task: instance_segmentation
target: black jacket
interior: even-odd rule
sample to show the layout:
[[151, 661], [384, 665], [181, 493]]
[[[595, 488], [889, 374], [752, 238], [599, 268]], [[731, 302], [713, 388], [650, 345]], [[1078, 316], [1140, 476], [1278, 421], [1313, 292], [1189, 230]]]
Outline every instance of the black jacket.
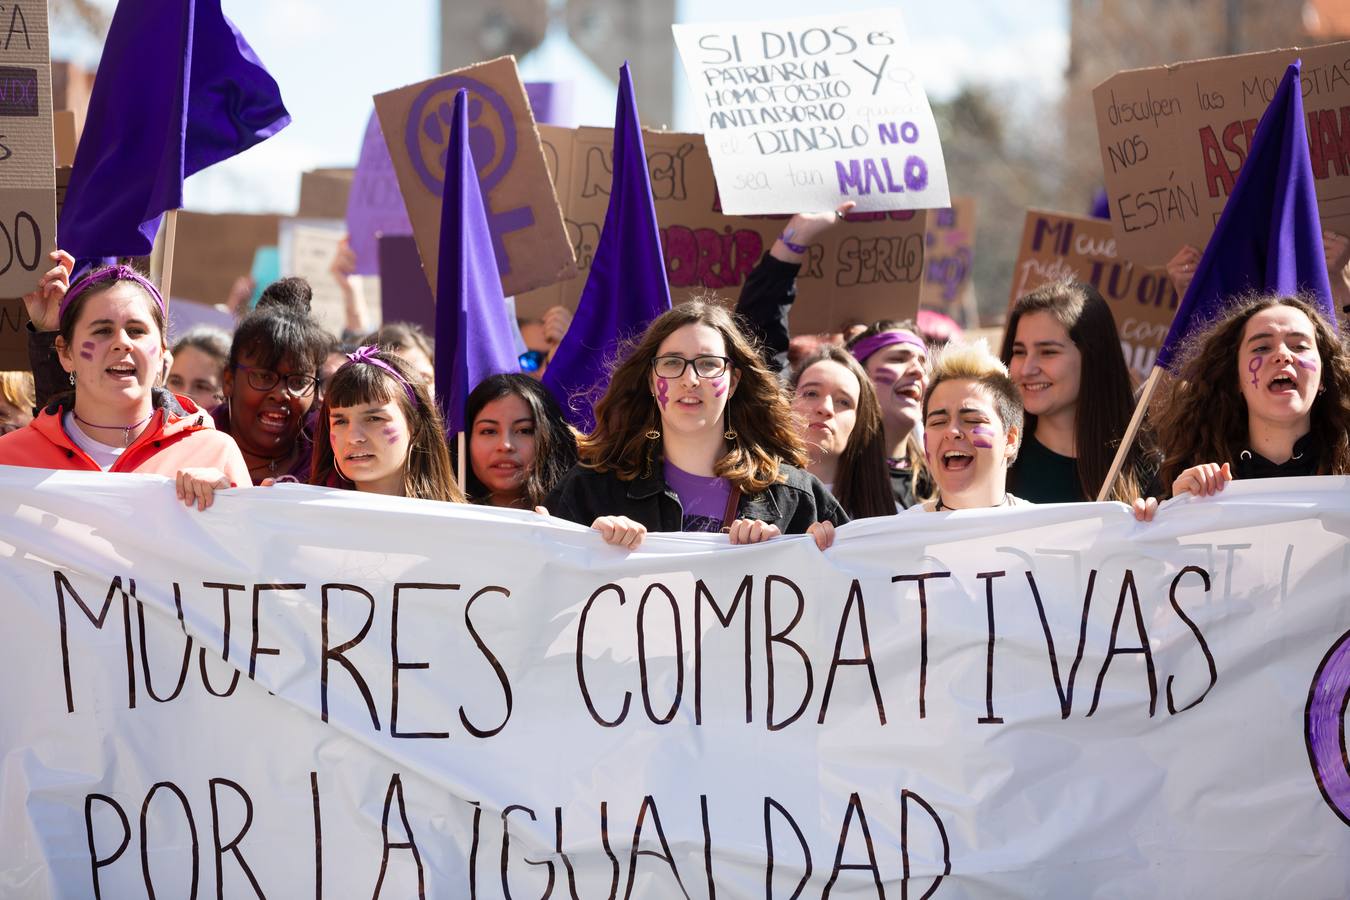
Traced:
[[[640, 522], [651, 532], [680, 532], [684, 512], [677, 495], [665, 482], [659, 464], [655, 464], [656, 473], [624, 482], [612, 471], [600, 472], [577, 465], [556, 485], [544, 504], [552, 515], [588, 526], [598, 517], [620, 515]], [[848, 521], [848, 516], [817, 478], [795, 467], [784, 464], [779, 467], [784, 480], [755, 495], [741, 495], [738, 508], [738, 518], [757, 519], [776, 526], [785, 534], [803, 534], [816, 521], [828, 521], [840, 526]]]
[[797, 294], [796, 279], [802, 264], [784, 262], [773, 257], [766, 252], [758, 265], [749, 274], [742, 288], [735, 311], [752, 337], [759, 343], [766, 364], [774, 371], [786, 370], [790, 338], [789, 313]]

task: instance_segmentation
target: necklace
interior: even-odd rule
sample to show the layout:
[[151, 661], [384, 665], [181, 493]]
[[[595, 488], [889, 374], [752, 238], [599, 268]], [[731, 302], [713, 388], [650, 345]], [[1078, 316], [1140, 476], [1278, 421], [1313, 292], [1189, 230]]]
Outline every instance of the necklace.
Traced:
[[[958, 511], [964, 508], [949, 507], [945, 505], [940, 494], [938, 494], [934, 511]], [[997, 504], [990, 508], [996, 508], [1010, 505], [1010, 496], [1005, 492], [1003, 499]]]
[[153, 411], [144, 418], [128, 426], [116, 425], [112, 426], [98, 425], [85, 420], [72, 410], [72, 414], [75, 420], [82, 425], [92, 428], [106, 430], [121, 430], [124, 434], [124, 447], [129, 446], [130, 442], [130, 432], [146, 424], [154, 415]]
[[261, 458], [262, 462], [247, 466], [251, 474], [257, 471], [265, 468], [269, 475], [275, 475], [282, 466], [282, 462], [289, 462], [296, 454], [296, 448], [294, 447], [289, 451], [281, 456], [270, 458]]

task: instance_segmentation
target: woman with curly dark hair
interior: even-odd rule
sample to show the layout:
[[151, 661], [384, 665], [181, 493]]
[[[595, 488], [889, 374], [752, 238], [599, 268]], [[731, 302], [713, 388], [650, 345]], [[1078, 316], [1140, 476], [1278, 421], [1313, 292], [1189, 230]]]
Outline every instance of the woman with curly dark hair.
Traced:
[[1161, 477], [1174, 494], [1212, 495], [1234, 478], [1350, 474], [1350, 358], [1334, 329], [1306, 297], [1260, 295], [1240, 301], [1190, 343], [1176, 383], [1162, 403], [1156, 431], [1164, 454]]
[[833, 542], [833, 526], [847, 521], [847, 515], [816, 478], [801, 470], [807, 457], [787, 400], [777, 381], [725, 309], [715, 302], [693, 301], [676, 306], [656, 319], [617, 364], [605, 394], [595, 407], [595, 430], [579, 442], [580, 462], [551, 493], [546, 506], [558, 516], [596, 528], [610, 544], [636, 548], [647, 531], [725, 531], [734, 543], [756, 543], [780, 534], [811, 533], [822, 548]]

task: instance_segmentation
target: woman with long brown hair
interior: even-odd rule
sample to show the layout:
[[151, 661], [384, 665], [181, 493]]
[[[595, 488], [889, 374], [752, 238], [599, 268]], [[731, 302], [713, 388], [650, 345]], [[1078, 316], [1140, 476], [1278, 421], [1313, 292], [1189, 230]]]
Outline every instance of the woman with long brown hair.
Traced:
[[1308, 298], [1265, 294], [1242, 300], [1190, 342], [1171, 392], [1159, 405], [1157, 432], [1165, 455], [1160, 476], [1173, 493], [1213, 494], [1234, 478], [1350, 474], [1350, 358], [1336, 332]]
[[853, 519], [896, 514], [897, 508], [886, 463], [884, 429], [877, 393], [861, 364], [847, 350], [828, 344], [798, 363], [791, 371], [788, 386], [793, 392], [792, 408], [798, 419], [808, 454], [807, 471], [819, 478]]
[[596, 428], [578, 443], [580, 462], [551, 493], [546, 507], [560, 517], [596, 528], [609, 543], [634, 549], [648, 531], [725, 531], [734, 543], [755, 543], [780, 534], [811, 533], [822, 548], [832, 543], [834, 525], [846, 522], [848, 517], [817, 479], [800, 469], [806, 462], [804, 447], [783, 390], [725, 309], [715, 302], [693, 301], [676, 306], [656, 319], [616, 365], [606, 392], [595, 407]]
[[[1008, 475], [1009, 489], [1029, 501], [1041, 503], [1095, 501], [1134, 410], [1132, 385], [1114, 319], [1107, 301], [1088, 283], [1065, 281], [1048, 284], [1016, 300], [1010, 314], [1000, 355], [1020, 393], [1025, 413], [1025, 427], [1021, 450]], [[1150, 432], [1144, 429], [1136, 439], [1126, 463], [1113, 486], [1110, 498], [1129, 503], [1148, 491], [1157, 465]]]

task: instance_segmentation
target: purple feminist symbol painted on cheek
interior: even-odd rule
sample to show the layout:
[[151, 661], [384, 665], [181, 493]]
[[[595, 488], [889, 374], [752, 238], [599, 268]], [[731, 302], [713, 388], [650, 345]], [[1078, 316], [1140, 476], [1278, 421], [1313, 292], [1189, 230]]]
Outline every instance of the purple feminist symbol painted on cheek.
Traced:
[[712, 381], [713, 388], [715, 397], [720, 398], [726, 394], [729, 382], [729, 378], [725, 373], [721, 376], [719, 376]]
[[988, 426], [982, 425], [976, 425], [971, 428], [971, 441], [974, 447], [981, 449], [993, 449], [996, 434], [993, 429]]
[[1326, 802], [1345, 824], [1350, 825], [1350, 774], [1342, 748], [1343, 717], [1350, 694], [1350, 632], [1346, 632], [1338, 640], [1324, 658], [1315, 675], [1310, 689], [1305, 715], [1305, 739], [1314, 776]]
[[657, 397], [659, 405], [663, 411], [666, 409], [668, 401], [668, 392], [669, 388], [667, 379], [658, 377], [657, 382], [658, 392]]
[[1258, 355], [1253, 357], [1249, 364], [1249, 373], [1251, 373], [1251, 382], [1254, 387], [1259, 386], [1259, 382], [1256, 374], [1260, 369], [1264, 362], [1264, 358]]
[[93, 352], [96, 346], [93, 341], [85, 341], [81, 346], [80, 354], [81, 358], [92, 361], [94, 357]]

